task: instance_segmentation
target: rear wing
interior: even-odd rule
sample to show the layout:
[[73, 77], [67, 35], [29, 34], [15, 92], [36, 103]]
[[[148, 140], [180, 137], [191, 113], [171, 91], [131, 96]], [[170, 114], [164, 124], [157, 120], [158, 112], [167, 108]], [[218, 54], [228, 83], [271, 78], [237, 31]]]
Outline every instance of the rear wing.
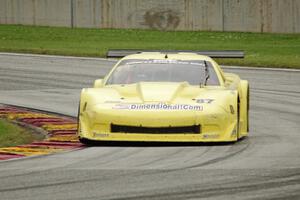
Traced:
[[196, 54], [208, 56], [212, 58], [244, 58], [244, 51], [240, 50], [212, 50], [202, 51], [182, 50], [150, 50], [130, 49], [111, 49], [113, 50], [108, 50], [107, 54], [107, 58], [121, 58], [128, 55], [141, 53], [144, 52], [157, 52], [169, 54], [172, 53], [196, 53]]

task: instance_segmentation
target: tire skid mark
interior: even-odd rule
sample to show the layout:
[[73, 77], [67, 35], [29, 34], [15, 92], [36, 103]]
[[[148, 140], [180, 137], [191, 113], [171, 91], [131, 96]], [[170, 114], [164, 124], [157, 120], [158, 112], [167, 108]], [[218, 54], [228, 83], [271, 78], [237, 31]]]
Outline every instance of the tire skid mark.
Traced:
[[[109, 153], [104, 154], [104, 155], [101, 162], [97, 162], [97, 165], [101, 166], [103, 168], [103, 166], [105, 165], [108, 167], [104, 167], [105, 168], [109, 169], [110, 167], [111, 169], [110, 164], [114, 162], [118, 162], [118, 161], [123, 159], [127, 159], [139, 153], [137, 149], [133, 150], [127, 149], [120, 149], [122, 150], [117, 150], [111, 153], [107, 152]], [[128, 151], [130, 152], [133, 151], [131, 154], [127, 155]], [[124, 153], [125, 151], [125, 155], [123, 155]]]
[[[92, 163], [96, 161], [95, 158], [86, 158], [84, 159], [67, 165], [70, 167], [70, 166], [72, 167], [73, 166], [77, 166], [82, 167], [80, 166], [85, 166], [85, 163], [88, 162], [89, 162], [91, 166], [95, 165], [95, 163]], [[101, 157], [104, 161], [100, 164], [97, 163], [98, 166], [99, 164], [99, 166], [104, 163], [106, 163], [105, 160], [105, 159], [113, 157], [118, 154], [122, 151], [124, 150], [119, 151], [121, 150], [118, 149], [115, 149], [115, 150], [104, 153], [100, 155], [99, 153], [99, 157]], [[92, 147], [87, 147], [90, 148]]]
[[[232, 146], [229, 148], [233, 151], [231, 152], [226, 154], [219, 157], [213, 158], [209, 160], [205, 161], [204, 162], [192, 165], [190, 165], [180, 169], [180, 170], [187, 169], [191, 169], [205, 166], [217, 163], [231, 158], [240, 154], [246, 150], [250, 145], [250, 144], [249, 140], [248, 142], [246, 141], [245, 143], [237, 145], [238, 146]], [[245, 137], [244, 141], [247, 140]], [[241, 140], [240, 142], [242, 142]]]
[[[8, 67], [8, 68], [0, 68], [1, 75], [7, 75], [11, 76], [16, 75], [19, 77], [31, 77], [34, 75], [38, 78], [41, 74], [41, 70], [35, 70], [29, 69], [31, 70], [25, 69], [19, 69], [21, 68], [16, 69], [12, 69]], [[48, 75], [43, 74], [41, 75], [46, 77], [53, 76], [58, 76], [63, 77], [68, 76], [76, 78], [80, 78], [83, 76], [89, 76], [96, 79], [99, 76], [89, 74], [89, 73], [77, 74], [65, 72], [59, 71], [61, 72], [46, 71], [42, 71]], [[9, 69], [9, 72], [8, 70]]]
[[[65, 185], [79, 184], [86, 183], [91, 183], [101, 181], [114, 180], [117, 178], [137, 175], [139, 176], [156, 174], [151, 171], [152, 172], [145, 173], [143, 170], [139, 171], [130, 170], [126, 172], [121, 171], [117, 174], [111, 174], [108, 172], [112, 170], [107, 170], [106, 174], [100, 176], [96, 176], [92, 178], [83, 178], [79, 180], [73, 179], [69, 180], [55, 181], [42, 184], [40, 184], [32, 183], [25, 186], [24, 186], [9, 188], [0, 189], [0, 193], [3, 192], [17, 191], [24, 190], [33, 189], [37, 189], [51, 187], [55, 187]], [[34, 173], [41, 173], [39, 172], [31, 172], [33, 173], [29, 173], [26, 175], [30, 175]]]
[[138, 165], [138, 167], [148, 166], [153, 164], [156, 163], [167, 160], [172, 159], [173, 156], [176, 155], [177, 155], [183, 151], [185, 150], [183, 149], [179, 149], [179, 150], [166, 154], [162, 157], [157, 158], [143, 163]]
[[[189, 163], [206, 155], [215, 148], [211, 147], [213, 146], [207, 146], [205, 150], [199, 154], [198, 153], [193, 155], [192, 156], [187, 158], [187, 159], [182, 160], [182, 163], [185, 165], [178, 167], [174, 167], [174, 163], [172, 164], [168, 164], [163, 167], [171, 171], [180, 171], [182, 169], [186, 169], [185, 163]], [[173, 158], [168, 158], [166, 159], [170, 161]], [[187, 150], [185, 148], [184, 150], [179, 153], [181, 153]], [[177, 155], [178, 157], [178, 154]]]
[[[55, 88], [60, 88], [71, 89], [80, 88], [82, 87], [82, 83], [78, 83], [77, 81], [77, 85], [60, 81], [54, 81], [50, 83], [45, 81], [43, 82], [32, 80], [34, 79], [28, 80], [22, 80], [14, 79], [0, 78], [4, 81], [9, 82], [16, 84], [16, 83], [29, 85], [33, 85], [37, 84], [40, 86], [38, 87], [50, 88], [54, 87]], [[83, 84], [87, 84], [86, 82]]]
[[[17, 79], [15, 78], [18, 78], [17, 81], [18, 82], [39, 83], [46, 82], [46, 83], [50, 82], [55, 83], [59, 82], [64, 83], [66, 82], [64, 81], [66, 77], [57, 78], [57, 76], [54, 81], [52, 76], [52, 78], [49, 78], [49, 76], [45, 77], [40, 77], [42, 76], [37, 77], [33, 77], [27, 76], [29, 77], [23, 76], [18, 76], [14, 75], [8, 76], [10, 75], [5, 75], [1, 74], [0, 76], [2, 80], [13, 81]], [[79, 84], [85, 84], [89, 82], [87, 81], [81, 80], [77, 81], [74, 81], [78, 79], [76, 79], [68, 81], [68, 84], [74, 84], [72, 85]]]
[[[118, 197], [104, 197], [105, 199], [114, 200], [124, 200], [153, 199], [157, 200], [172, 199], [190, 199], [207, 198], [216, 197], [229, 194], [234, 195], [247, 192], [256, 192], [260, 190], [266, 190], [275, 188], [279, 191], [281, 187], [292, 186], [298, 186], [300, 180], [298, 175], [293, 175], [291, 176], [284, 176], [275, 178], [271, 175], [270, 179], [254, 181], [249, 182], [245, 181], [241, 183], [240, 181], [236, 182], [228, 181], [230, 182], [220, 184], [216, 183], [213, 187], [206, 187], [201, 184], [190, 185], [189, 188], [184, 189], [178, 188], [169, 188], [169, 191], [165, 191], [167, 192], [157, 190], [151, 191], [147, 191], [146, 194], [141, 194], [137, 193], [131, 196], [127, 196], [121, 193], [115, 195]], [[93, 197], [91, 198], [87, 197], [86, 199], [97, 199]]]
[[291, 94], [295, 95], [300, 94], [300, 91], [285, 90], [275, 89], [269, 89], [257, 88], [253, 88], [250, 90], [260, 93], [264, 93], [279, 94]]
[[44, 155], [77, 149], [84, 147], [78, 140], [76, 135], [77, 131], [77, 121], [73, 118], [67, 117], [63, 117], [58, 115], [45, 113], [37, 111], [30, 110], [23, 108], [16, 107], [4, 105], [0, 105], [0, 118], [5, 118], [10, 120], [14, 120], [25, 125], [33, 127], [42, 129], [46, 134], [46, 138], [42, 141], [35, 141], [30, 144], [16, 146], [14, 147], [6, 147], [0, 148], [0, 160], [7, 160], [15, 158], [20, 158], [30, 156]]

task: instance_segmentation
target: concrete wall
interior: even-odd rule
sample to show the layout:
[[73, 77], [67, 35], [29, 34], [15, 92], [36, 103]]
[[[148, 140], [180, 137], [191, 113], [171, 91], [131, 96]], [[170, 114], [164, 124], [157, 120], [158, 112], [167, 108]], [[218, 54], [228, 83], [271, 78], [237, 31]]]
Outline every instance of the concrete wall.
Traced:
[[70, 26], [71, 18], [71, 8], [70, 4], [71, 0], [0, 0], [0, 24], [14, 24], [37, 25], [60, 26]]
[[7, 24], [45, 25], [54, 26], [79, 27], [114, 28], [134, 28], [168, 30], [205, 30], [228, 31], [270, 32], [291, 33], [300, 33], [300, 0], [0, 0], [0, 24]]

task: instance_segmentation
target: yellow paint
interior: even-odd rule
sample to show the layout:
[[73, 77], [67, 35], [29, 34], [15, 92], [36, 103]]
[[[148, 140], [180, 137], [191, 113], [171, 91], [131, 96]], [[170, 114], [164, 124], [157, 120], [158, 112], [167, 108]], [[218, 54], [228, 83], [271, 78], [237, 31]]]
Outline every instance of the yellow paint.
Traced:
[[74, 123], [70, 124], [56, 125], [50, 125], [52, 124], [47, 125], [43, 125], [42, 128], [48, 131], [55, 130], [77, 130], [77, 124], [73, 124]]
[[42, 155], [54, 153], [59, 152], [60, 152], [64, 149], [47, 148], [37, 148], [19, 147], [8, 147], [6, 148], [0, 148], [0, 153], [10, 153], [22, 155], [28, 156], [37, 155]]
[[7, 118], [12, 120], [14, 119], [29, 118], [50, 118], [51, 116], [49, 115], [37, 113], [8, 113], [7, 116]]
[[67, 142], [78, 142], [78, 136], [76, 135], [69, 135], [65, 136], [57, 136], [51, 137], [45, 140], [48, 141], [52, 141]]

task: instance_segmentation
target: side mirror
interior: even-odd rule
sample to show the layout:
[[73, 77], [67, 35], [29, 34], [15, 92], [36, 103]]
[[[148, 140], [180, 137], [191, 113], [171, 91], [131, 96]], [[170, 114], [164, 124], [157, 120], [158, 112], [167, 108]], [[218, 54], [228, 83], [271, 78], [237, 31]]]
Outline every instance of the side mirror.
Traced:
[[99, 79], [95, 80], [94, 84], [94, 88], [98, 88], [102, 87], [103, 83], [103, 79]]

